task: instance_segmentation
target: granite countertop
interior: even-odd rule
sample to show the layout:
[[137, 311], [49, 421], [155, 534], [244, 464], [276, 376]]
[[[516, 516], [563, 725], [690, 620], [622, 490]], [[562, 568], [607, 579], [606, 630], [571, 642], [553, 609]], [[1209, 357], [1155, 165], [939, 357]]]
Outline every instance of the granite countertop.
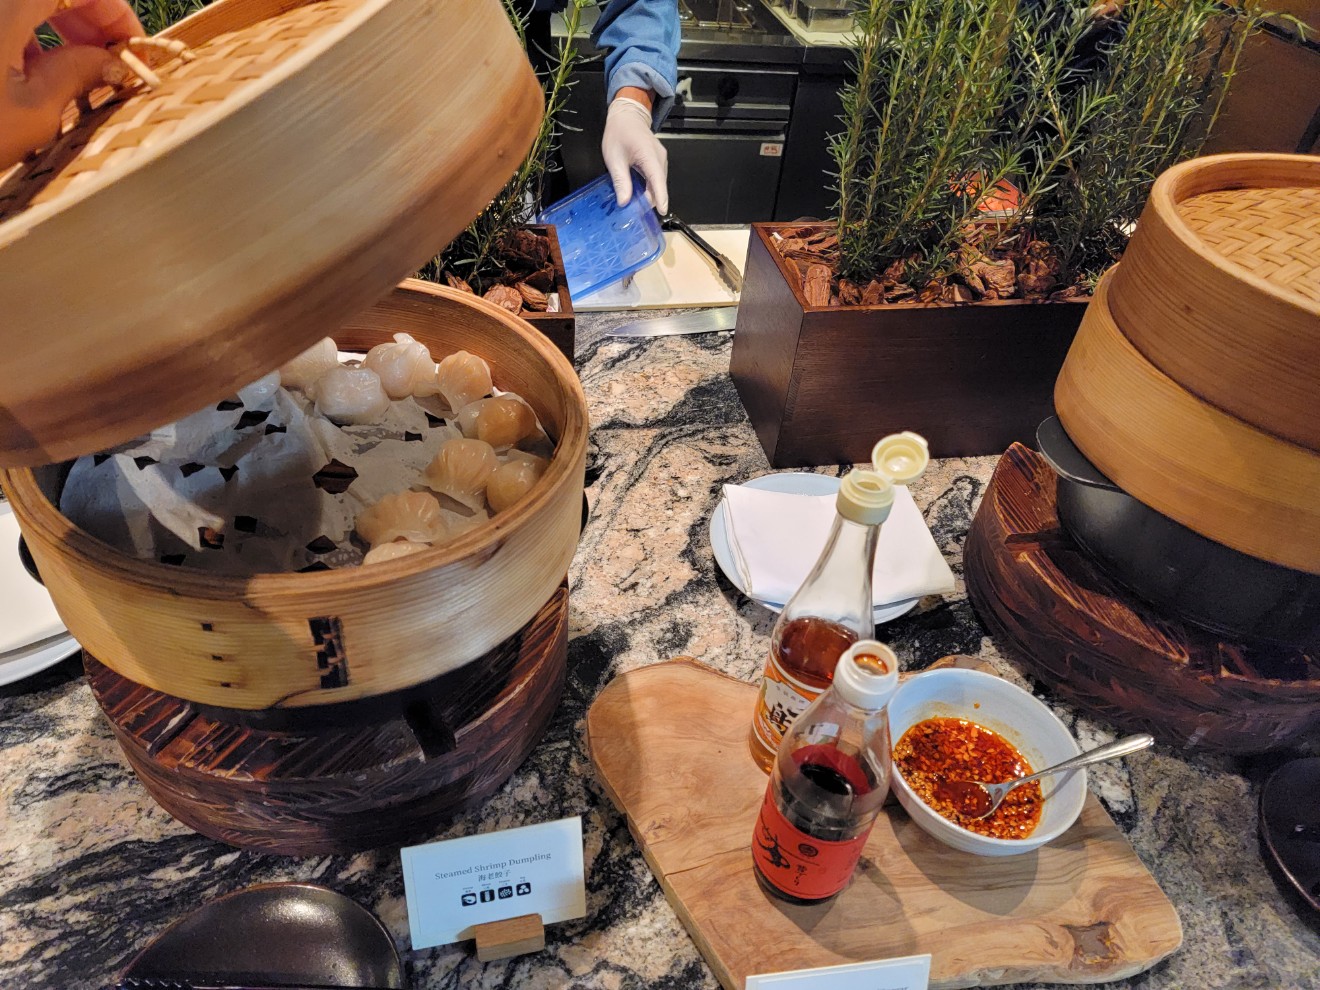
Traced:
[[[414, 988], [716, 988], [718, 984], [667, 902], [626, 827], [594, 781], [582, 740], [585, 711], [605, 683], [621, 672], [685, 653], [749, 682], [760, 674], [773, 615], [735, 591], [714, 565], [706, 527], [723, 482], [743, 482], [769, 470], [727, 374], [731, 341], [727, 334], [616, 341], [599, 335], [605, 327], [636, 315], [579, 317], [579, 362], [603, 469], [588, 491], [594, 509], [571, 573], [572, 601], [568, 683], [560, 709], [541, 745], [483, 810], [433, 834], [436, 840], [581, 814], [584, 820], [589, 915], [549, 929], [544, 953], [483, 965], [475, 961], [470, 944], [410, 952], [398, 849], [301, 859], [239, 851], [191, 832], [160, 810], [130, 771], [73, 660], [0, 691], [0, 986], [8, 990], [85, 990], [109, 981], [133, 953], [190, 907], [256, 882], [299, 879], [327, 884], [375, 911], [396, 937]], [[1320, 924], [1280, 893], [1262, 861], [1256, 826], [1258, 789], [1274, 761], [1182, 756], [1161, 746], [1129, 766], [1107, 765], [1091, 770], [1093, 787], [1179, 912], [1186, 936], [1181, 950], [1150, 972], [1108, 987], [1179, 988], [1320, 987]], [[958, 589], [879, 629], [911, 670], [956, 651], [986, 657], [1003, 675], [1025, 682], [981, 627], [961, 588], [961, 545], [996, 458], [938, 460], [913, 491], [939, 544], [959, 577]], [[1114, 730], [1055, 705], [1085, 746], [1109, 740]]]

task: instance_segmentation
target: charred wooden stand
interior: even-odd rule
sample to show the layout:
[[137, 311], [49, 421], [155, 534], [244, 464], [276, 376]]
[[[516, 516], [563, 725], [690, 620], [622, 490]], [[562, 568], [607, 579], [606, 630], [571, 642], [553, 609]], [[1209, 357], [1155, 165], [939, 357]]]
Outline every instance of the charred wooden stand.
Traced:
[[972, 526], [965, 549], [967, 593], [985, 624], [1025, 667], [1071, 701], [1129, 731], [1146, 731], [1169, 745], [1231, 753], [1261, 752], [1285, 747], [1320, 726], [1320, 659], [1300, 649], [1242, 645], [1159, 613], [1116, 584], [1060, 529], [1055, 508], [1055, 474], [1041, 456], [1017, 443], [1001, 459]]
[[429, 827], [487, 799], [519, 766], [539, 740], [559, 701], [565, 677], [568, 592], [563, 586], [522, 630], [476, 661], [406, 693], [329, 707], [340, 711], [239, 712], [198, 706], [133, 683], [86, 654], [85, 663], [91, 687], [131, 765], [154, 798], [174, 817], [203, 834], [234, 845], [299, 856], [349, 852], [402, 843], [423, 835]]

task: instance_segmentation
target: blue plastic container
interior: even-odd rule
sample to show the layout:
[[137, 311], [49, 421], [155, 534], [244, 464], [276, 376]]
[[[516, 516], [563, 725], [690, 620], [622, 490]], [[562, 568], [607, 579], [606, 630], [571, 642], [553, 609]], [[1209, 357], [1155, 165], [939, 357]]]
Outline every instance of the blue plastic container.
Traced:
[[563, 258], [570, 292], [577, 299], [618, 281], [650, 264], [664, 251], [664, 237], [660, 220], [644, 195], [645, 185], [635, 171], [632, 175], [634, 194], [626, 206], [618, 207], [609, 175], [604, 175], [544, 210], [538, 217], [538, 222], [555, 226]]

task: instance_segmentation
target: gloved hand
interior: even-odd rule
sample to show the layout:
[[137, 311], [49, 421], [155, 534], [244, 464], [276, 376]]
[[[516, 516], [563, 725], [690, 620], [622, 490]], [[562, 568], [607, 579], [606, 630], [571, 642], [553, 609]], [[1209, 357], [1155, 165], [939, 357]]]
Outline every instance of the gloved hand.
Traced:
[[618, 204], [625, 205], [630, 201], [633, 187], [629, 169], [635, 168], [645, 180], [647, 194], [652, 204], [662, 215], [668, 212], [667, 171], [667, 152], [651, 129], [651, 111], [642, 103], [629, 97], [619, 96], [610, 103], [602, 139], [602, 153], [607, 170], [612, 180]]
[[[102, 46], [143, 34], [140, 23], [125, 0], [0, 0], [0, 119], [0, 169], [20, 160], [25, 154], [50, 142], [58, 133], [61, 111], [76, 97], [100, 85], [121, 83], [128, 73], [119, 60]], [[46, 51], [40, 50], [34, 34], [38, 26], [47, 20], [66, 43]]]

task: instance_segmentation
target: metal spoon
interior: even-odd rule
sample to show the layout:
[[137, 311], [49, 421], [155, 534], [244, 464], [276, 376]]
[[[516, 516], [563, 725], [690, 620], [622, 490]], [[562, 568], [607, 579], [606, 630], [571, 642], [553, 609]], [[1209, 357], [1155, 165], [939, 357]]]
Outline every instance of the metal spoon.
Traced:
[[979, 819], [987, 817], [995, 811], [1010, 791], [1023, 784], [1063, 771], [1070, 770], [1132, 754], [1150, 747], [1154, 741], [1149, 734], [1136, 734], [1096, 748], [1033, 774], [1003, 783], [990, 783], [962, 780], [940, 780], [935, 785], [936, 796], [950, 802], [960, 814], [968, 818]]

